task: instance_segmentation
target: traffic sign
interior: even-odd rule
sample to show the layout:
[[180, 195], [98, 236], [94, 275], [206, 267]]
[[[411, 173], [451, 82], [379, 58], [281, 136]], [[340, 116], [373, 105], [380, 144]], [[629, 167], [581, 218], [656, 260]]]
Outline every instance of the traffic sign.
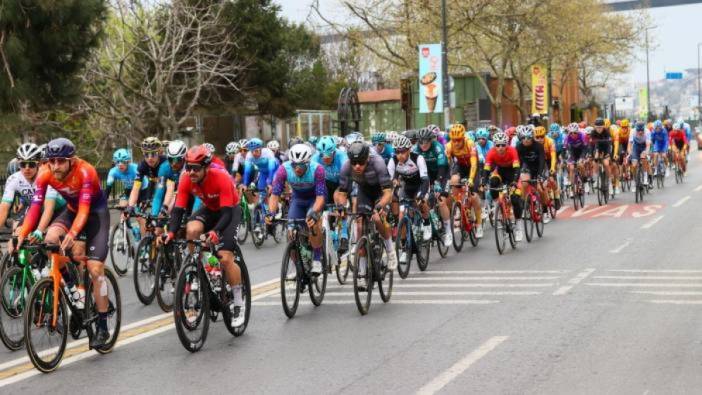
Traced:
[[666, 72], [666, 79], [669, 80], [681, 80], [683, 77], [683, 73], [681, 72]]

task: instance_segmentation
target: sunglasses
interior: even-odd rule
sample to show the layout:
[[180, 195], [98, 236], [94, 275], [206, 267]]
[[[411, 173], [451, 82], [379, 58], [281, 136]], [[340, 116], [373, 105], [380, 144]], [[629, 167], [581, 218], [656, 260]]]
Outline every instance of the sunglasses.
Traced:
[[174, 164], [180, 163], [185, 159], [183, 158], [168, 158], [169, 163]]
[[358, 161], [352, 160], [350, 162], [352, 167], [353, 166], [361, 166], [365, 164], [365, 162], [363, 161]]
[[126, 160], [122, 160], [124, 161], [118, 161], [117, 164], [123, 164], [125, 165], [130, 163], [130, 161]]
[[62, 165], [68, 162], [69, 159], [67, 158], [49, 158], [48, 161], [51, 165]]
[[203, 168], [203, 166], [199, 164], [186, 164], [185, 166], [185, 170], [188, 172], [198, 172], [202, 170]]
[[305, 163], [293, 163], [292, 166], [295, 169], [305, 169], [309, 166]]
[[158, 157], [159, 155], [158, 151], [150, 151], [148, 152], [144, 152], [144, 157], [147, 158], [151, 158]]
[[498, 148], [503, 148], [507, 146], [506, 144], [495, 144], [495, 147]]
[[409, 150], [408, 148], [405, 148], [401, 149], [397, 149], [394, 151], [398, 154], [403, 154], [408, 152]]
[[36, 161], [20, 161], [19, 164], [20, 168], [36, 168], [38, 164]]
[[421, 139], [420, 138], [419, 143], [423, 145], [429, 143], [433, 142], [432, 141], [431, 139]]

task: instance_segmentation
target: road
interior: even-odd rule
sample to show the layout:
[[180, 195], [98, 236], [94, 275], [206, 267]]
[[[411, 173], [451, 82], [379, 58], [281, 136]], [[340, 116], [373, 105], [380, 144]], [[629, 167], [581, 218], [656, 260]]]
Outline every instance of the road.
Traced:
[[[244, 337], [232, 338], [220, 322], [214, 324], [203, 350], [192, 355], [180, 346], [169, 315], [163, 315], [156, 304], [142, 307], [134, 295], [131, 275], [120, 280], [124, 308], [123, 333], [115, 351], [103, 356], [78, 348], [54, 374], [40, 374], [28, 364], [24, 350], [12, 353], [0, 349], [0, 393], [93, 393], [95, 384], [108, 393], [219, 393], [232, 391], [247, 393], [541, 393], [691, 393], [702, 389], [702, 335], [702, 268], [696, 255], [696, 241], [702, 239], [702, 154], [693, 150], [688, 178], [678, 186], [670, 176], [666, 188], [647, 195], [644, 205], [633, 205], [633, 194], [620, 195], [607, 207], [588, 206], [577, 212], [565, 208], [559, 219], [547, 225], [544, 237], [498, 256], [490, 229], [477, 248], [464, 247], [464, 251], [441, 260], [434, 250], [428, 272], [420, 273], [414, 264], [409, 279], [396, 281], [391, 303], [383, 305], [376, 293], [368, 316], [359, 316], [349, 286], [339, 287], [332, 277], [323, 306], [316, 308], [305, 302], [291, 321], [283, 315], [276, 283], [283, 248], [269, 240], [260, 251], [246, 243], [244, 253], [256, 288], [251, 322]], [[587, 203], [596, 205], [596, 197], [588, 196]]]

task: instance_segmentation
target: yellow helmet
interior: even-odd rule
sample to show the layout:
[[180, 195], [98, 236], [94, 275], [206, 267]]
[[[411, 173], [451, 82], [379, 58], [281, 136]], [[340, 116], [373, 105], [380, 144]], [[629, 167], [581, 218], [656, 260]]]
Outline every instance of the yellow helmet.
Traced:
[[621, 121], [621, 125], [619, 125], [623, 128], [628, 128], [630, 125], [630, 121], [628, 119], [624, 119], [622, 120]]
[[604, 121], [604, 125], [607, 129], [608, 128], [611, 126], [611, 120], [609, 118], [605, 118]]
[[464, 139], [465, 137], [465, 129], [464, 125], [460, 124], [452, 124], [449, 133], [450, 140], [457, 140]]
[[534, 130], [534, 137], [536, 138], [540, 138], [545, 136], [546, 135], [546, 131], [545, 127], [541, 126], [537, 126]]

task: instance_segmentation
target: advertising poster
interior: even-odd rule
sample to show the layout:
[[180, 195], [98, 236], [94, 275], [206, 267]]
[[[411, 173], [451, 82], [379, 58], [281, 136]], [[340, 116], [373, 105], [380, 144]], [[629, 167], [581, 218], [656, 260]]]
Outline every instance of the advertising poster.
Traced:
[[420, 113], [443, 113], [442, 68], [441, 44], [423, 44], [419, 46], [419, 107]]
[[532, 113], [544, 114], [548, 113], [549, 94], [548, 89], [548, 73], [547, 68], [542, 65], [534, 65], [531, 67], [532, 73]]

